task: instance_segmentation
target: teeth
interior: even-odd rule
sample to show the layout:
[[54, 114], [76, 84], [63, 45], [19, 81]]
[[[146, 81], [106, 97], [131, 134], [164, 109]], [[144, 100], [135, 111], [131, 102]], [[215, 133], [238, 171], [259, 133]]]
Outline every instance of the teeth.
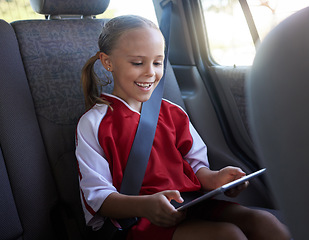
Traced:
[[153, 84], [151, 83], [136, 83], [139, 87], [148, 88]]

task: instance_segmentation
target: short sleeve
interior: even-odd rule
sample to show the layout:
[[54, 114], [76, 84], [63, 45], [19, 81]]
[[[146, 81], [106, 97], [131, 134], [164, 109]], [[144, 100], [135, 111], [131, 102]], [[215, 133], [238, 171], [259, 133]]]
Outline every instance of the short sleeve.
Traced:
[[207, 153], [207, 147], [193, 126], [191, 122], [190, 121], [189, 128], [193, 141], [192, 146], [188, 153], [184, 156], [184, 159], [190, 164], [195, 174], [200, 168], [205, 167], [209, 168], [209, 163]]
[[79, 172], [80, 190], [83, 208], [87, 224], [94, 227], [103, 224], [103, 218], [98, 216], [97, 213], [105, 199], [112, 193], [117, 191], [112, 182], [112, 178], [107, 160], [104, 157], [104, 153], [98, 142], [97, 136], [99, 125], [107, 110], [105, 105], [96, 106], [83, 115], [79, 121], [76, 133], [76, 155], [78, 162]]

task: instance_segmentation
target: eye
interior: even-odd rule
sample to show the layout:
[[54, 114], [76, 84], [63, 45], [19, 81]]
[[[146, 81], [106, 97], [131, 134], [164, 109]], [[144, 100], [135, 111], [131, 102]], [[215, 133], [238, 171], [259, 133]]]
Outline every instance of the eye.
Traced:
[[154, 65], [157, 66], [161, 66], [163, 64], [160, 60], [159, 62], [154, 62]]
[[139, 66], [143, 64], [142, 62], [131, 62], [131, 64], [135, 66]]

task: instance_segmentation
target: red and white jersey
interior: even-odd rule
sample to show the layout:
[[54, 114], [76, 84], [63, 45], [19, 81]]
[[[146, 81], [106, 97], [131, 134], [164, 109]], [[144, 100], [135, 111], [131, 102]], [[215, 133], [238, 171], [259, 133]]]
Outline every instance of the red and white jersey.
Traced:
[[[105, 94], [102, 96], [111, 103], [112, 109], [103, 104], [97, 104], [82, 116], [78, 123], [76, 137], [76, 152], [79, 168], [79, 176], [83, 208], [87, 224], [96, 229], [100, 228], [104, 222], [104, 218], [96, 214], [102, 204], [109, 194], [120, 190], [121, 183], [129, 154], [136, 132], [140, 117], [140, 113], [134, 110], [123, 100], [113, 95]], [[144, 179], [140, 192], [141, 195], [152, 194], [166, 190], [178, 190], [182, 192], [195, 191], [200, 190], [201, 186], [195, 174], [202, 167], [209, 167], [206, 146], [190, 122], [186, 113], [178, 106], [168, 101], [163, 99], [161, 106], [157, 127], [153, 144]]]

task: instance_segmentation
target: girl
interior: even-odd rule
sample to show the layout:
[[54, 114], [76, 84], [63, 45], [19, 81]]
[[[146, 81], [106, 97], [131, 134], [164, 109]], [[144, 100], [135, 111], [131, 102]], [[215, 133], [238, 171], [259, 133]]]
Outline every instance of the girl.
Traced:
[[[135, 134], [139, 120], [142, 103], [148, 100], [159, 82], [163, 74], [164, 47], [164, 39], [158, 27], [149, 20], [136, 16], [123, 16], [112, 19], [105, 25], [99, 38], [99, 45], [100, 51], [85, 64], [82, 79], [86, 103], [88, 110], [81, 118], [78, 124], [76, 154], [79, 164], [81, 196], [87, 224], [95, 230], [102, 228], [105, 217], [117, 219], [135, 217], [140, 218], [137, 224], [128, 232], [127, 239], [167, 239], [171, 240], [192, 239], [288, 239], [288, 233], [284, 226], [274, 217], [267, 212], [248, 209], [240, 205], [222, 201], [212, 200], [183, 212], [177, 211], [170, 201], [174, 200], [179, 203], [183, 202], [181, 195], [185, 193], [203, 190], [209, 191], [245, 175], [241, 169], [233, 167], [226, 167], [219, 171], [213, 171], [209, 169], [206, 146], [192, 126], [186, 114], [180, 107], [165, 100], [162, 103], [155, 137], [141, 190], [139, 196], [127, 196], [119, 193], [123, 175], [129, 153]], [[99, 59], [106, 70], [112, 73], [114, 81], [114, 88], [112, 94], [99, 94], [97, 86], [99, 82], [93, 70], [93, 64]], [[235, 189], [234, 196], [243, 189]]]

